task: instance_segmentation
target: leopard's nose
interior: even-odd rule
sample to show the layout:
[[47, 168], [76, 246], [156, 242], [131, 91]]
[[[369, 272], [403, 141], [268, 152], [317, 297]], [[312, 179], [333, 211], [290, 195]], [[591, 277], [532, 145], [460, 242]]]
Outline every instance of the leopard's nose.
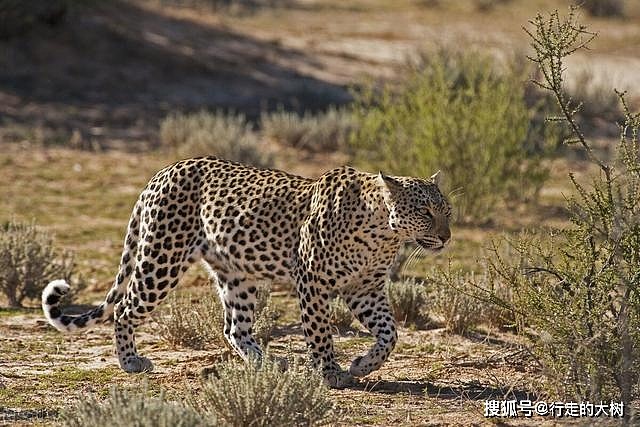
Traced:
[[443, 232], [440, 234], [438, 236], [441, 241], [443, 245], [450, 241], [450, 237], [451, 239], [451, 234], [449, 230], [445, 230], [447, 231]]

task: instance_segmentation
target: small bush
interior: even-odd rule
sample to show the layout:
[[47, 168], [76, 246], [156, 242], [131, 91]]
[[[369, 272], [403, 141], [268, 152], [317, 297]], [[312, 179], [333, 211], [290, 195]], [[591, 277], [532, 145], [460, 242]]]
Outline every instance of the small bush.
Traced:
[[483, 321], [485, 317], [484, 305], [470, 294], [469, 290], [477, 285], [478, 280], [473, 273], [463, 273], [462, 271], [449, 269], [448, 271], [436, 270], [430, 275], [429, 279], [433, 285], [430, 295], [433, 314], [442, 319], [448, 332], [459, 334], [465, 333]]
[[266, 362], [261, 364], [253, 363], [226, 363], [219, 368], [216, 373], [203, 383], [201, 393], [191, 397], [191, 404], [203, 415], [216, 420], [220, 425], [239, 426], [292, 426], [326, 424], [331, 421], [332, 404], [321, 376], [317, 372], [297, 366], [292, 366], [285, 372], [281, 372], [277, 364]]
[[129, 426], [185, 427], [215, 425], [212, 420], [204, 418], [192, 409], [180, 404], [170, 402], [165, 399], [163, 393], [158, 397], [152, 397], [148, 396], [147, 390], [139, 391], [120, 390], [113, 386], [108, 398], [102, 402], [94, 398], [80, 399], [78, 404], [72, 409], [63, 412], [60, 417], [61, 425], [68, 427], [75, 427], [94, 426], [98, 427]]
[[273, 331], [276, 325], [276, 321], [280, 315], [279, 311], [274, 308], [270, 294], [270, 288], [265, 286], [258, 287], [257, 298], [257, 302], [255, 312], [255, 320], [253, 326], [253, 335], [257, 342], [264, 348], [266, 348], [270, 340]]
[[171, 114], [161, 122], [160, 137], [163, 145], [175, 151], [179, 156], [186, 157], [212, 155], [257, 166], [268, 167], [273, 164], [271, 156], [265, 154], [257, 137], [243, 115], [224, 114], [221, 110], [214, 113], [203, 111], [192, 114]]
[[[217, 295], [208, 294], [197, 297], [173, 294], [165, 306], [154, 317], [159, 336], [172, 346], [181, 346], [196, 349], [203, 349], [210, 345], [225, 346], [226, 340], [223, 335], [224, 311]], [[261, 346], [266, 347], [276, 323], [279, 313], [273, 306], [268, 288], [259, 288], [255, 313], [256, 317], [253, 326], [253, 336]]]
[[222, 305], [216, 295], [206, 295], [196, 298], [189, 296], [178, 296], [174, 293], [154, 318], [157, 325], [156, 329], [159, 336], [172, 346], [182, 346], [197, 349], [204, 349], [207, 345], [226, 346], [226, 341], [223, 334], [224, 315]]
[[517, 297], [515, 294], [513, 286], [502, 278], [496, 276], [492, 270], [489, 269], [479, 274], [471, 275], [472, 280], [469, 284], [473, 289], [469, 289], [469, 295], [474, 296], [480, 296], [480, 300], [476, 301], [482, 314], [482, 321], [488, 325], [503, 330], [513, 330], [522, 332], [526, 326], [520, 321], [521, 317], [517, 316], [512, 308]]
[[625, 17], [625, 4], [624, 0], [585, 0], [579, 4], [593, 16], [604, 17]]
[[331, 323], [336, 326], [340, 330], [346, 330], [350, 328], [353, 322], [354, 318], [352, 313], [350, 309], [343, 298], [339, 297], [335, 297], [330, 303], [329, 308], [329, 315]]
[[52, 239], [48, 234], [39, 230], [32, 224], [27, 224], [11, 221], [0, 226], [0, 290], [5, 296], [10, 307], [20, 307], [25, 299], [32, 299], [39, 298], [44, 288], [50, 280], [63, 279], [71, 282], [75, 266], [72, 255], [68, 252], [61, 251], [54, 249]]
[[386, 286], [386, 290], [393, 315], [395, 319], [405, 325], [412, 324], [420, 326], [426, 321], [427, 297], [427, 290], [423, 284], [412, 279], [402, 282], [388, 282]]
[[333, 406], [321, 376], [317, 372], [295, 365], [285, 372], [281, 372], [277, 365], [269, 362], [258, 364], [254, 362], [245, 363], [229, 362], [217, 367], [215, 375], [204, 381], [200, 390], [188, 396], [185, 403], [167, 401], [162, 393], [157, 397], [150, 396], [146, 386], [140, 391], [120, 390], [112, 387], [109, 397], [102, 402], [94, 398], [83, 399], [73, 408], [62, 412], [59, 421], [64, 426], [74, 427], [87, 426], [157, 426], [162, 427], [185, 426], [294, 426], [328, 424], [332, 419]]
[[[618, 95], [624, 114], [614, 159], [604, 159], [594, 150], [592, 141], [586, 138], [578, 118], [580, 107], [564, 95], [565, 57], [588, 45], [596, 35], [578, 21], [575, 8], [571, 8], [567, 17], [560, 17], [557, 11], [544, 18], [540, 13], [531, 21], [532, 27], [527, 30], [535, 54], [531, 57], [540, 69], [541, 78], [538, 84], [552, 93], [558, 103], [559, 115], [556, 121], [564, 121], [573, 132], [570, 141], [582, 149], [587, 159], [600, 170], [588, 185], [578, 182], [573, 174], [569, 175], [576, 194], [568, 199], [570, 225], [550, 232], [543, 230], [539, 235], [508, 242], [525, 262], [511, 263], [496, 253], [492, 265], [495, 273], [514, 288], [514, 310], [532, 330], [532, 352], [536, 355], [559, 397], [593, 401], [609, 399], [631, 402], [638, 397], [638, 379], [640, 375], [640, 300], [638, 294], [640, 255], [640, 141], [640, 113], [631, 112], [622, 92]], [[630, 412], [625, 411], [626, 423], [634, 412], [631, 405]]]
[[547, 177], [547, 170], [540, 165], [540, 156], [527, 151], [527, 138], [544, 138], [530, 133], [529, 112], [524, 97], [526, 75], [522, 65], [514, 61], [501, 68], [497, 67], [495, 58], [473, 52], [461, 53], [443, 50], [422, 56], [412, 67], [405, 79], [395, 84], [387, 84], [380, 92], [370, 88], [359, 94], [356, 111], [356, 129], [350, 141], [356, 160], [366, 167], [380, 169], [396, 174], [428, 177], [440, 168], [445, 174], [449, 189], [463, 189], [463, 194], [456, 203], [461, 219], [483, 221], [501, 201], [507, 199], [525, 199], [535, 197]]
[[314, 115], [307, 113], [301, 116], [293, 112], [280, 111], [271, 113], [263, 113], [261, 117], [261, 125], [264, 136], [294, 147], [314, 151], [329, 151], [344, 148], [354, 127], [354, 122], [352, 114], [346, 110], [332, 107], [325, 112]]

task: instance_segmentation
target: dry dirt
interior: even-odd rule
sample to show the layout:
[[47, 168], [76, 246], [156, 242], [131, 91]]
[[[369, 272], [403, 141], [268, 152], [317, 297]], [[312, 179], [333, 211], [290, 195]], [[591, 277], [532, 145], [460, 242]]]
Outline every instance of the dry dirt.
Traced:
[[[346, 425], [475, 425], [492, 424], [483, 417], [484, 401], [488, 399], [535, 398], [530, 392], [533, 380], [539, 380], [535, 365], [511, 334], [475, 332], [464, 337], [447, 334], [442, 328], [421, 331], [401, 329], [398, 348], [381, 370], [370, 375], [350, 389], [330, 391], [338, 407], [336, 422]], [[64, 336], [47, 325], [38, 310], [14, 315], [0, 316], [0, 330], [4, 351], [0, 364], [0, 396], [11, 402], [8, 406], [0, 405], [0, 422], [4, 418], [22, 419], [22, 423], [47, 422], [37, 416], [53, 416], [60, 410], [89, 395], [104, 396], [111, 386], [142, 386], [146, 380], [152, 389], [163, 388], [171, 396], [177, 397], [198, 388], [202, 369], [235, 356], [226, 348], [199, 350], [169, 347], [155, 336], [152, 324], [146, 325], [138, 336], [139, 351], [153, 360], [156, 368], [152, 374], [128, 375], [118, 369], [111, 342], [112, 325], [101, 325], [86, 333], [74, 336]], [[299, 323], [279, 324], [269, 348], [276, 355], [292, 354], [304, 357], [304, 346]], [[371, 344], [372, 338], [362, 330], [354, 329], [336, 337], [336, 346], [341, 364], [345, 366]], [[523, 420], [515, 420], [508, 425], [520, 425]]]

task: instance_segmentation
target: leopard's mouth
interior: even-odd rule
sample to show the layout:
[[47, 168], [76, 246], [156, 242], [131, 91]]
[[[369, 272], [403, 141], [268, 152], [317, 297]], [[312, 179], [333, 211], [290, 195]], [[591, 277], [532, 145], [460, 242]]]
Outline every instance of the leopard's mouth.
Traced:
[[424, 239], [416, 239], [416, 243], [422, 248], [431, 251], [436, 252], [440, 252], [444, 247], [444, 245], [440, 243], [441, 244], [434, 244], [434, 243]]

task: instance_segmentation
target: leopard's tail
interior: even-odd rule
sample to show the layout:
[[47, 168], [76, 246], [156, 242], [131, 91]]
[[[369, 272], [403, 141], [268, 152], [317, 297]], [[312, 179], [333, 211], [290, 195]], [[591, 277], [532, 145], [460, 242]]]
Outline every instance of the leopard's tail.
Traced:
[[63, 314], [60, 304], [60, 299], [69, 292], [71, 286], [64, 280], [54, 280], [47, 285], [42, 294], [42, 307], [46, 318], [50, 324], [60, 331], [65, 333], [80, 332], [108, 319], [113, 313], [115, 304], [121, 300], [124, 295], [134, 267], [140, 232], [141, 201], [137, 201], [128, 224], [127, 233], [117, 276], [104, 301], [95, 308], [84, 313], [76, 315]]

